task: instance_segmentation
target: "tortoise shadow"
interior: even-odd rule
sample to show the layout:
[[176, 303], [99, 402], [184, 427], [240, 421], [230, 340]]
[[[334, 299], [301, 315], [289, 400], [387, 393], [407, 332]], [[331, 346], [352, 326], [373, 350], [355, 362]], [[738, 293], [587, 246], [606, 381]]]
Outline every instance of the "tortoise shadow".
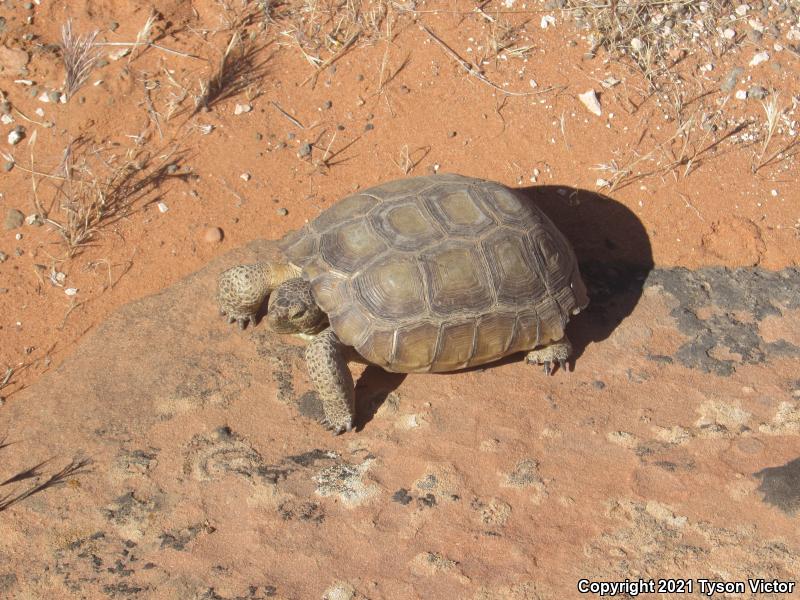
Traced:
[[367, 365], [355, 385], [356, 413], [355, 430], [360, 431], [372, 420], [379, 409], [389, 397], [402, 383], [408, 374], [385, 371], [376, 365]]
[[607, 196], [592, 191], [564, 186], [534, 186], [517, 190], [525, 201], [531, 202], [544, 212], [571, 243], [576, 253], [583, 279], [588, 289], [590, 304], [581, 314], [571, 320], [567, 330], [574, 349], [572, 359], [579, 358], [590, 343], [605, 340], [627, 316], [631, 314], [642, 295], [644, 283], [654, 264], [649, 236], [639, 218], [627, 207]]

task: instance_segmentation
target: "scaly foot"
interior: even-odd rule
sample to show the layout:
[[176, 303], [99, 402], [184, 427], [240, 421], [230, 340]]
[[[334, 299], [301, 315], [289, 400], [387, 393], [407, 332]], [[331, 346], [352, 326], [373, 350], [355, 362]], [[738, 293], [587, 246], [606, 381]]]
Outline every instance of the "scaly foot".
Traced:
[[572, 353], [572, 346], [567, 337], [565, 336], [561, 340], [531, 351], [526, 355], [526, 362], [529, 364], [543, 364], [545, 375], [549, 375], [554, 372], [553, 365], [556, 362], [562, 370], [567, 371], [567, 361]]

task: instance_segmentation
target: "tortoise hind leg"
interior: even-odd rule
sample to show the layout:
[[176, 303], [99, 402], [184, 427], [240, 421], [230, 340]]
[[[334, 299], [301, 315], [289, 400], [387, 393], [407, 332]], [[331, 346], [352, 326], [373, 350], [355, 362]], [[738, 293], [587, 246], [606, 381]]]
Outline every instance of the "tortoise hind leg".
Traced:
[[291, 265], [278, 263], [263, 262], [247, 265], [237, 265], [225, 271], [219, 276], [217, 297], [221, 314], [226, 316], [232, 324], [235, 320], [243, 330], [249, 321], [254, 321], [257, 313], [267, 296], [279, 285], [284, 281], [298, 275], [299, 270]]
[[308, 371], [312, 381], [322, 402], [325, 418], [322, 422], [333, 430], [335, 435], [352, 430], [355, 410], [355, 396], [354, 383], [348, 364], [349, 349], [338, 338], [332, 329], [328, 328], [316, 336], [307, 347], [305, 353]]
[[568, 338], [565, 336], [559, 340], [539, 348], [529, 351], [526, 357], [527, 364], [543, 364], [545, 374], [550, 375], [553, 371], [553, 363], [557, 363], [562, 370], [566, 371], [567, 361], [572, 353], [572, 346]]

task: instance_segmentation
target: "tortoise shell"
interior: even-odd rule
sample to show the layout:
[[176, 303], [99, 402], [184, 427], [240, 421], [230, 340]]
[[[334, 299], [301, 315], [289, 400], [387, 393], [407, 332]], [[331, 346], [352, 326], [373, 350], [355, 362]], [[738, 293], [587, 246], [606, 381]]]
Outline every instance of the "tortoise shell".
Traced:
[[305, 227], [283, 239], [280, 247], [290, 262], [300, 267], [320, 308], [325, 311], [336, 335], [370, 362], [394, 372], [451, 371], [491, 361], [562, 338], [568, 318], [589, 304], [574, 253], [566, 239], [539, 209], [502, 184], [455, 175], [438, 175], [392, 181], [347, 197], [319, 215]]

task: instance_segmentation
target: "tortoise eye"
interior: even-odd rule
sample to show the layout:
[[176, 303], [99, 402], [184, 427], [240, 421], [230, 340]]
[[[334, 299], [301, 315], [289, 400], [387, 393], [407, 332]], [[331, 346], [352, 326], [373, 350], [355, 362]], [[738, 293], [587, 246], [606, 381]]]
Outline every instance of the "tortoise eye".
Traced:
[[305, 308], [301, 308], [292, 313], [290, 317], [290, 319], [295, 319], [300, 318], [305, 315], [306, 311], [306, 309]]

